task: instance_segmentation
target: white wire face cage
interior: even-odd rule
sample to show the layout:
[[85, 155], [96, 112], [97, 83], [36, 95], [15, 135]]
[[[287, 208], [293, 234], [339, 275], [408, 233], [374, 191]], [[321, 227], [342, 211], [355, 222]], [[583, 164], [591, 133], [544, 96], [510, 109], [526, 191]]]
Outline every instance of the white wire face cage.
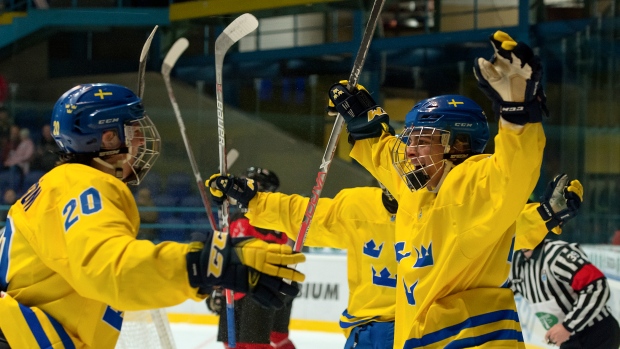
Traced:
[[445, 164], [444, 155], [449, 152], [450, 148], [449, 142], [450, 138], [450, 131], [429, 127], [416, 127], [412, 126], [404, 129], [392, 149], [392, 162], [397, 172], [412, 192], [426, 187], [433, 178], [440, 175], [441, 169]]
[[152, 120], [146, 114], [144, 118], [135, 121], [130, 125], [125, 125], [124, 129], [125, 135], [125, 143], [129, 150], [127, 156], [127, 160], [131, 165], [132, 174], [122, 180], [131, 185], [138, 185], [150, 170], [159, 156], [161, 147], [161, 138]]

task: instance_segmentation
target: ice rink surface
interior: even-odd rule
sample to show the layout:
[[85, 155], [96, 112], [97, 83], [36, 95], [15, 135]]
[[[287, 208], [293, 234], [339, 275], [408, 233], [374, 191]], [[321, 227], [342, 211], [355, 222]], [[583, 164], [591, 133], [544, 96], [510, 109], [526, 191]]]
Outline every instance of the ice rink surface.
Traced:
[[[213, 325], [201, 325], [177, 323], [172, 323], [171, 327], [176, 344], [177, 349], [223, 349], [222, 343], [216, 341], [217, 327]], [[290, 337], [297, 349], [343, 349], [345, 342], [345, 336], [341, 333], [335, 333], [311, 331], [293, 330], [290, 333]]]

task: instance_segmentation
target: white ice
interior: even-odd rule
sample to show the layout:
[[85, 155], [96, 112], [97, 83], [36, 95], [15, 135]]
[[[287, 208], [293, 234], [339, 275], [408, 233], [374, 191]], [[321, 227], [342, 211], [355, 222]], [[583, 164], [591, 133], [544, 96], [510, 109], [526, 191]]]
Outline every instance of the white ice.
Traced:
[[[176, 345], [177, 349], [220, 349], [224, 348], [222, 343], [216, 341], [217, 327], [213, 325], [202, 325], [178, 323], [172, 323], [171, 327]], [[343, 349], [345, 340], [343, 333], [334, 333], [311, 331], [295, 330], [291, 330], [289, 337], [291, 338], [297, 349], [314, 349], [318, 348], [325, 349]]]

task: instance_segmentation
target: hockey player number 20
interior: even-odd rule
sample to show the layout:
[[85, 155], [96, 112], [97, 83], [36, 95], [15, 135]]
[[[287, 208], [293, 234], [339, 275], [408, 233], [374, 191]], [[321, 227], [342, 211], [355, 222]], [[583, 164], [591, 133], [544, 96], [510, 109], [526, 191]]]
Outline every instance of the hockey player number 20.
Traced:
[[91, 187], [82, 192], [79, 196], [79, 206], [81, 213], [77, 213], [78, 205], [78, 200], [74, 198], [67, 203], [63, 209], [62, 213], [65, 218], [64, 227], [66, 233], [72, 225], [78, 221], [80, 217], [80, 214], [89, 215], [98, 212], [102, 209], [102, 205], [100, 193], [95, 188]]

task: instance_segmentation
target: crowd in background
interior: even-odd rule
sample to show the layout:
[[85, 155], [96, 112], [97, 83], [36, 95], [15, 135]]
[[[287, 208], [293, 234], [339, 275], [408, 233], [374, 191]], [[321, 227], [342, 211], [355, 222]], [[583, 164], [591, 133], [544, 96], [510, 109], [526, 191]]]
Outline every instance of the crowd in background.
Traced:
[[[57, 147], [50, 133], [50, 125], [46, 124], [39, 130], [32, 130], [27, 127], [21, 127], [14, 123], [7, 108], [0, 106], [0, 162], [2, 166], [0, 170], [0, 188], [4, 198], [7, 191], [12, 191], [18, 196], [22, 194], [46, 172], [53, 168], [57, 159], [55, 152]], [[32, 134], [38, 134], [34, 138]]]

